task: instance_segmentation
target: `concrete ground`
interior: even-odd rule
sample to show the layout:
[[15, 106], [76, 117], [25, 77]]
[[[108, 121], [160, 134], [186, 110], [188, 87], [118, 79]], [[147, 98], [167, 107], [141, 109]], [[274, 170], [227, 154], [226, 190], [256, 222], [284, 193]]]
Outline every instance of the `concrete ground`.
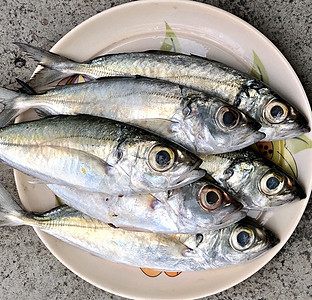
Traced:
[[[35, 63], [27, 58], [26, 63], [17, 48], [12, 46], [12, 41], [22, 41], [48, 49], [72, 28], [97, 13], [116, 5], [128, 2], [120, 0], [110, 1], [57, 0], [51, 1], [0, 0], [0, 64], [1, 68], [0, 81], [2, 86], [16, 88], [15, 77], [27, 80], [34, 69]], [[0, 299], [122, 299], [122, 298], [96, 288], [75, 275], [60, 263], [45, 247], [31, 228], [11, 228], [3, 227], [0, 233]], [[312, 83], [311, 79], [312, 69], [311, 59], [312, 53], [312, 0], [255, 0], [251, 1], [239, 0], [228, 1], [224, 0], [207, 0], [202, 2], [208, 3], [230, 12], [248, 22], [269, 38], [281, 51], [296, 71], [307, 93], [308, 98], [312, 100]], [[312, 206], [310, 201], [300, 223], [289, 240], [280, 252], [263, 268], [250, 278], [232, 288], [208, 298], [211, 299], [312, 299], [312, 226], [311, 222]], [[13, 177], [10, 171], [5, 170], [0, 173], [0, 182], [17, 198]]]

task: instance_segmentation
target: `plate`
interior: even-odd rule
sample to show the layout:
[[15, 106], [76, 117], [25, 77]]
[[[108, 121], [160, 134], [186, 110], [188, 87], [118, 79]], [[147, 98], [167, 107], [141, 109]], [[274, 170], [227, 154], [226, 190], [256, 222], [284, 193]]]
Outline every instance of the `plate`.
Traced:
[[[51, 50], [75, 60], [82, 61], [107, 53], [138, 51], [157, 49], [190, 53], [221, 61], [233, 67], [260, 77], [274, 88], [288, 101], [293, 104], [308, 118], [311, 126], [311, 108], [302, 86], [291, 66], [273, 44], [257, 30], [242, 20], [224, 11], [209, 5], [188, 1], [152, 1], [133, 2], [115, 7], [96, 15], [79, 25], [62, 38]], [[110, 262], [96, 257], [65, 243], [38, 230], [36, 232], [47, 247], [65, 266], [90, 283], [109, 292], [130, 298], [181, 299], [192, 299], [217, 293], [239, 283], [253, 274], [271, 260], [287, 241], [297, 225], [303, 213], [309, 198], [308, 196], [305, 200], [276, 209], [272, 212], [255, 216], [278, 235], [281, 240], [280, 244], [261, 257], [252, 262], [223, 269], [195, 272], [167, 273], [140, 269]], [[309, 133], [297, 139], [267, 143], [259, 147], [261, 151], [283, 167], [288, 166], [287, 171], [296, 176], [308, 194], [310, 194], [312, 183], [312, 134]], [[16, 171], [15, 175], [18, 191], [22, 202], [28, 210], [43, 211], [56, 205], [55, 196], [43, 185], [29, 184], [27, 176]], [[26, 120], [34, 117], [29, 111], [19, 119]], [[266, 147], [274, 150], [269, 153], [262, 150]]]

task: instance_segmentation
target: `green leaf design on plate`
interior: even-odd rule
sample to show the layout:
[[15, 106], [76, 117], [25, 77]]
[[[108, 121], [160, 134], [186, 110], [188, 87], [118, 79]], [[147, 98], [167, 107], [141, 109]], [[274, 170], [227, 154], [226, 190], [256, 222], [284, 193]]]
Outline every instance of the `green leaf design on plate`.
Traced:
[[273, 154], [272, 161], [284, 169], [287, 173], [296, 178], [298, 177], [298, 169], [296, 161], [292, 153], [286, 146], [286, 140], [281, 140], [283, 141], [274, 141], [273, 144], [274, 150]]
[[312, 148], [312, 142], [306, 135], [303, 135], [289, 139], [285, 141], [285, 147], [293, 154], [299, 153], [300, 152], [306, 149]]
[[250, 73], [252, 76], [266, 83], [267, 84], [269, 84], [269, 78], [265, 68], [260, 59], [254, 50], [253, 51], [254, 60], [253, 64], [252, 69]]
[[275, 141], [259, 142], [252, 146], [253, 149], [258, 151], [259, 152], [266, 158], [270, 160], [281, 167], [282, 168], [289, 174], [292, 176], [297, 178], [298, 174], [298, 170], [296, 162], [294, 157], [285, 144], [285, 140], [281, 140], [279, 141]]
[[63, 203], [62, 199], [55, 195], [55, 205], [56, 207], [64, 205], [64, 201]]
[[160, 46], [160, 50], [164, 51], [181, 52], [181, 47], [177, 37], [167, 22], [165, 22], [166, 28], [166, 35], [161, 47]]

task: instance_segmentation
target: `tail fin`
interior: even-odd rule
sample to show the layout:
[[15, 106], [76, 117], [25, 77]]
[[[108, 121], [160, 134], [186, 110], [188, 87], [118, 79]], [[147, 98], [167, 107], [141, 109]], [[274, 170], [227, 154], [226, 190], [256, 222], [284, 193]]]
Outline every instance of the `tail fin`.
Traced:
[[35, 90], [34, 92], [34, 88], [33, 90], [28, 84], [21, 80], [17, 78], [16, 79], [17, 83], [22, 87], [19, 90], [20, 92], [25, 93], [29, 95], [35, 95], [37, 94]]
[[[73, 66], [77, 64], [75, 61], [69, 59], [56, 54], [34, 46], [18, 42], [14, 42], [15, 46], [16, 45], [29, 56], [39, 63], [41, 67], [36, 69], [36, 70], [29, 81], [29, 85], [37, 91], [47, 90], [56, 85], [58, 81], [59, 81], [65, 77], [75, 74], [74, 72], [69, 71]], [[49, 88], [45, 88], [45, 86], [49, 86]]]
[[0, 226], [10, 226], [23, 225], [22, 221], [19, 217], [23, 214], [23, 210], [21, 208], [10, 195], [0, 183]]
[[54, 53], [48, 51], [41, 48], [30, 45], [24, 43], [14, 42], [14, 44], [18, 46], [21, 50], [27, 53], [27, 54], [41, 65], [46, 67], [49, 68], [58, 70], [59, 69], [63, 67], [59, 66], [63, 64], [67, 65], [71, 65], [77, 63], [72, 60], [66, 58]]
[[14, 99], [18, 97], [19, 93], [16, 92], [2, 87], [0, 87], [0, 127], [6, 126], [9, 123], [16, 118], [19, 114], [23, 112], [23, 110], [21, 109], [15, 109], [14, 107], [15, 103]]

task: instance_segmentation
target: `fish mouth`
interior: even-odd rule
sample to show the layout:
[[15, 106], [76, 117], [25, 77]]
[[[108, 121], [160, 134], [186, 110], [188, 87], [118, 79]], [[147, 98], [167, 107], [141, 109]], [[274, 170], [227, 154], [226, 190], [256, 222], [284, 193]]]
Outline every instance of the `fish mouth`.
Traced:
[[284, 123], [276, 124], [279, 129], [278, 131], [273, 134], [272, 133], [272, 126], [268, 125], [264, 126], [260, 130], [267, 134], [267, 138], [264, 138], [263, 141], [267, 141], [267, 140], [271, 141], [278, 140], [293, 138], [303, 134], [311, 131], [311, 128], [307, 119], [299, 112], [293, 112], [293, 118], [289, 119], [289, 123], [283, 124]]
[[190, 170], [182, 175], [177, 179], [172, 182], [173, 185], [173, 189], [182, 187], [188, 184], [190, 184], [205, 176], [206, 175], [206, 171], [202, 169], [199, 169], [200, 164], [201, 166], [202, 160], [199, 159]]
[[288, 203], [293, 203], [298, 202], [306, 198], [307, 196], [306, 192], [305, 191], [301, 185], [296, 181], [293, 184], [293, 188], [291, 192], [289, 192], [289, 194], [278, 199], [278, 198], [273, 201], [269, 202], [269, 204], [265, 206], [258, 205], [256, 206], [262, 208], [260, 209], [266, 211], [273, 208], [277, 207], [282, 206]]
[[301, 200], [305, 199], [307, 196], [306, 192], [305, 191], [301, 185], [297, 182], [296, 183], [296, 198], [298, 198], [298, 201]]
[[174, 183], [173, 189], [182, 187], [188, 184], [190, 184], [205, 176], [206, 172], [205, 170], [201, 169], [195, 169], [197, 170], [193, 170], [185, 174], [178, 178], [178, 180], [174, 181], [173, 185]]
[[257, 131], [250, 134], [250, 135], [240, 141], [239, 142], [239, 148], [247, 147], [248, 146], [255, 143], [259, 142], [260, 140], [264, 140], [266, 136], [265, 132], [259, 131]]
[[280, 243], [280, 239], [271, 231], [269, 229], [266, 233], [266, 238], [268, 246], [268, 249], [270, 249], [274, 247]]
[[233, 224], [241, 220], [247, 216], [247, 211], [242, 210], [243, 206], [244, 205], [240, 204], [239, 207], [232, 212], [223, 217], [220, 221], [218, 225], [221, 227], [225, 227]]
[[266, 137], [262, 140], [265, 141], [272, 141], [286, 139], [293, 138], [308, 132], [311, 130], [309, 126], [301, 126], [303, 127], [298, 127], [291, 130], [285, 128], [285, 130], [281, 130], [273, 136], [272, 137], [272, 132], [270, 135], [270, 130], [271, 132], [272, 128], [268, 127], [267, 128], [263, 127], [263, 131], [268, 137], [267, 139]]

